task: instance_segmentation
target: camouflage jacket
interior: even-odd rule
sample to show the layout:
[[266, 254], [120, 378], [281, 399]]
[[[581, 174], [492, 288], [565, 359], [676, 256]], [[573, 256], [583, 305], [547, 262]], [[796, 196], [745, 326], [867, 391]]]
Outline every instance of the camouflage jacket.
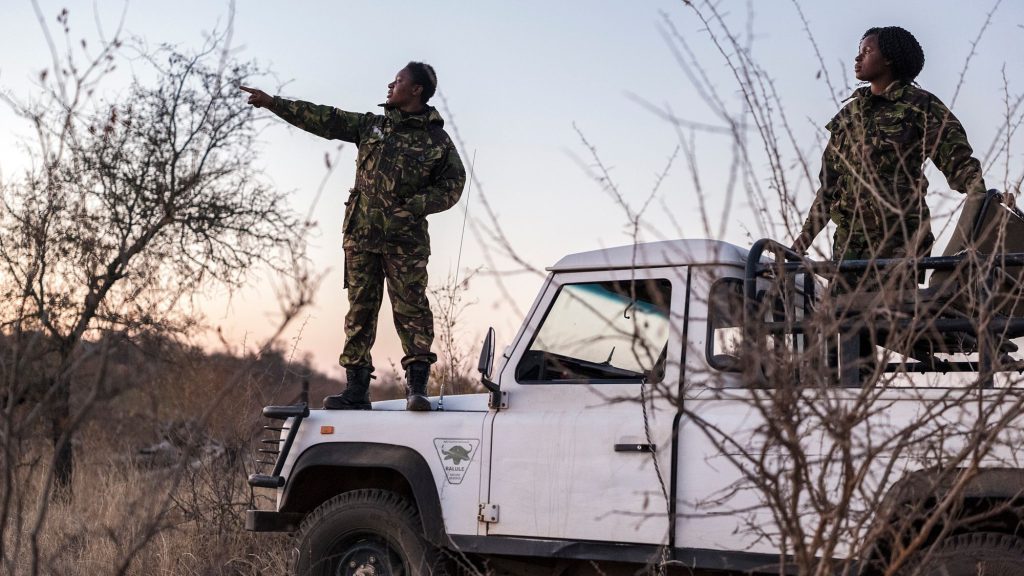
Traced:
[[407, 114], [395, 109], [386, 110], [383, 115], [346, 112], [333, 107], [275, 97], [271, 111], [295, 126], [322, 137], [355, 143], [358, 148], [355, 187], [350, 190], [343, 224], [344, 248], [427, 256], [430, 252], [427, 215], [446, 210], [458, 202], [466, 180], [465, 170], [453, 143], [443, 128], [443, 120], [434, 108], [428, 106], [422, 114]]
[[955, 235], [964, 235], [973, 219], [968, 210], [973, 210], [985, 194], [981, 165], [973, 156], [964, 128], [948, 108], [932, 94], [915, 86], [897, 81], [881, 95], [873, 95], [868, 87], [857, 88], [847, 105], [826, 125], [831, 137], [823, 155], [819, 189], [801, 234], [807, 244], [824, 227], [829, 217], [837, 224], [835, 257], [864, 257], [865, 251], [878, 258], [913, 253], [927, 257], [933, 243], [929, 210], [924, 197], [929, 186], [922, 169], [926, 158], [930, 159], [946, 177], [951, 187], [968, 195], [968, 203]]

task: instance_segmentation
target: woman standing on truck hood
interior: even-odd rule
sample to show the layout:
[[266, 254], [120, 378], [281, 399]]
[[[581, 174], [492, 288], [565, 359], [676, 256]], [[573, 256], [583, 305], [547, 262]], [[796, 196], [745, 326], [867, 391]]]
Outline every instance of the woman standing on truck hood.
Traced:
[[830, 218], [837, 225], [833, 246], [833, 260], [846, 260], [930, 255], [934, 240], [930, 224], [930, 213], [925, 198], [928, 186], [922, 167], [928, 157], [946, 177], [951, 187], [969, 196], [950, 245], [963, 246], [986, 189], [979, 160], [975, 159], [964, 129], [949, 109], [934, 95], [918, 87], [914, 81], [924, 66], [924, 52], [912, 33], [894, 26], [868, 29], [862, 37], [854, 68], [857, 79], [869, 85], [858, 88], [837, 115], [825, 126], [831, 136], [823, 154], [819, 189], [793, 249], [804, 253]]

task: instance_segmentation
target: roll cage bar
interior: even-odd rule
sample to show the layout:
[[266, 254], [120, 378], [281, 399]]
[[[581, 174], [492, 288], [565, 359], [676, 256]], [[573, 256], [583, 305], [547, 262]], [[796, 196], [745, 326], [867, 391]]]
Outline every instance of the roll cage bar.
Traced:
[[[978, 244], [977, 252], [938, 257], [826, 261], [813, 260], [768, 237], [753, 243], [746, 264], [743, 285], [743, 340], [750, 345], [769, 335], [787, 342], [794, 351], [801, 348], [799, 335], [803, 335], [802, 349], [819, 345], [832, 375], [841, 386], [861, 386], [856, 359], [863, 356], [863, 334], [920, 334], [912, 350], [897, 351], [905, 360], [886, 364], [886, 372], [978, 372], [981, 387], [991, 387], [994, 372], [1024, 371], [1024, 363], [1009, 354], [1018, 350], [1011, 339], [1024, 335], [1024, 315], [1008, 315], [997, 309], [993, 296], [1001, 283], [1021, 287], [1013, 292], [1017, 301], [1024, 300], [1024, 285], [1020, 285], [1024, 263], [1024, 214], [1012, 207], [1000, 212], [1003, 195], [990, 190], [973, 229], [974, 240], [985, 240], [996, 228], [1004, 252], [996, 250], [984, 255], [984, 241]], [[843, 274], [872, 272], [880, 275], [896, 266], [921, 271], [947, 272], [978, 280], [974, 286], [958, 287], [953, 293], [933, 286], [902, 295], [902, 303], [912, 302], [911, 314], [892, 314], [885, 318], [868, 318], [866, 311], [853, 308], [824, 310], [821, 298], [816, 297], [822, 280]], [[779, 302], [771, 302], [772, 314], [766, 314], [764, 279], [774, 282], [773, 288], [781, 295], [781, 312]], [[935, 353], [968, 355], [977, 352], [978, 361], [954, 361], [935, 357]], [[953, 299], [969, 296], [972, 289], [974, 308], [968, 311], [950, 305]], [[942, 309], [942, 314], [917, 316], [924, 301], [933, 309]], [[754, 364], [764, 375], [764, 354], [753, 353]], [[829, 334], [822, 333], [823, 321], [828, 320]], [[968, 341], [970, 352], [962, 346]], [[1010, 312], [1019, 312], [1014, 304]]]

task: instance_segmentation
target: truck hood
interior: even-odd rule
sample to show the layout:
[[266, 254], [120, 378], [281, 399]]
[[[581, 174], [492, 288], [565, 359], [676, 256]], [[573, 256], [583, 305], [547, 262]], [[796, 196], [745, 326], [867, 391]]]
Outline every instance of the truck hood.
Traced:
[[[484, 393], [477, 394], [465, 394], [445, 396], [443, 400], [443, 411], [475, 411], [484, 412], [488, 411], [488, 394]], [[394, 400], [372, 402], [373, 410], [378, 411], [404, 411], [406, 408], [406, 399], [396, 399]], [[433, 410], [437, 410], [439, 398], [438, 396], [433, 396], [429, 398]]]

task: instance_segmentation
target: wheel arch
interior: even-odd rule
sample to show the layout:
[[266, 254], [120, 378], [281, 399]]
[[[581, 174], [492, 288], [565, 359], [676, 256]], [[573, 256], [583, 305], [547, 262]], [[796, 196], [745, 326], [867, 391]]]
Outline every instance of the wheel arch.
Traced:
[[[902, 504], [934, 498], [944, 497], [952, 491], [962, 475], [968, 471], [964, 469], [944, 470], [918, 470], [905, 475], [890, 488], [883, 500], [880, 510], [884, 515], [896, 512]], [[974, 476], [961, 488], [960, 498], [964, 500], [981, 499], [1011, 499], [1024, 498], [1024, 469], [1006, 468], [982, 468], [974, 472]]]
[[[972, 472], [965, 469], [945, 470], [920, 470], [909, 473], [894, 484], [886, 494], [876, 515], [876, 523], [887, 523], [891, 525], [896, 518], [902, 519], [896, 523], [904, 529], [921, 526], [918, 521], [930, 514], [938, 502], [955, 490], [959, 491], [956, 507], [952, 511], [954, 521], [965, 523], [951, 527], [949, 535], [970, 533], [978, 530], [999, 533], [1019, 533], [1018, 525], [1024, 524], [1024, 515], [1015, 511], [1024, 509], [1024, 470], [1009, 468], [983, 468]], [[963, 473], [974, 474], [967, 482], [960, 485]], [[928, 541], [932, 541], [942, 527], [937, 525]], [[986, 516], [986, 512], [999, 509], [1003, 512]]]
[[440, 546], [447, 542], [447, 535], [434, 479], [428, 464], [421, 454], [409, 447], [369, 442], [338, 442], [313, 445], [300, 454], [288, 476], [279, 508], [279, 512], [307, 514], [335, 495], [354, 490], [375, 488], [389, 490], [408, 498], [417, 507], [425, 538], [433, 544]]

